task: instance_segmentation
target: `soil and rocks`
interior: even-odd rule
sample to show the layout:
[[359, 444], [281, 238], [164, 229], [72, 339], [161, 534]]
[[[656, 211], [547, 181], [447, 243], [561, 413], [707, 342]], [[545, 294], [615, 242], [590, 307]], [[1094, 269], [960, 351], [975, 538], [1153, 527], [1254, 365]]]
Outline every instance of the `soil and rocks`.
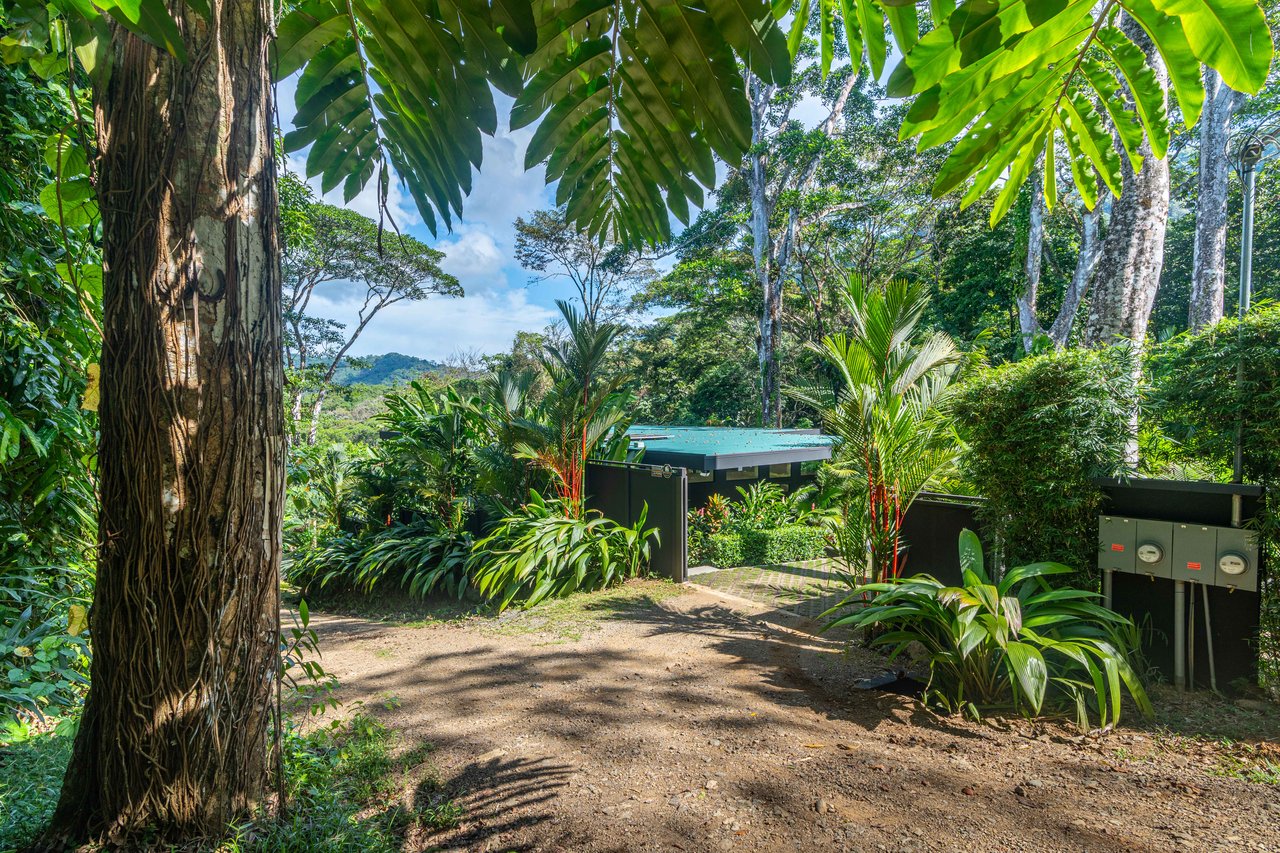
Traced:
[[[705, 591], [638, 582], [565, 610], [401, 624], [313, 612], [326, 666], [341, 680], [340, 698], [351, 708], [358, 702], [400, 733], [406, 751], [430, 743], [444, 789], [465, 811], [459, 827], [412, 842], [423, 849], [565, 851], [1065, 851], [1280, 850], [1280, 790], [1265, 768], [1280, 770], [1277, 709], [1164, 696], [1159, 719], [1100, 736], [1081, 736], [1071, 725], [1004, 719], [976, 723], [933, 715], [910, 697], [864, 685], [886, 681], [882, 656], [812, 632], [813, 627], [781, 613]], [[1235, 733], [1207, 738], [1184, 728], [1219, 725]]]

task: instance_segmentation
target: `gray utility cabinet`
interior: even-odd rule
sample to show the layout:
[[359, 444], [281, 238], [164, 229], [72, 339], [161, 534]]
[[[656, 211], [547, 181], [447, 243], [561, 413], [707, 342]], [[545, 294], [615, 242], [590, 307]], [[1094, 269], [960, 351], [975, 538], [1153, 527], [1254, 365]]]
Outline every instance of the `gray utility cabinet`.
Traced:
[[1174, 522], [1103, 515], [1099, 520], [1099, 566], [1101, 570], [1186, 581], [1253, 592], [1258, 590], [1259, 558], [1258, 547], [1252, 531], [1185, 522]]

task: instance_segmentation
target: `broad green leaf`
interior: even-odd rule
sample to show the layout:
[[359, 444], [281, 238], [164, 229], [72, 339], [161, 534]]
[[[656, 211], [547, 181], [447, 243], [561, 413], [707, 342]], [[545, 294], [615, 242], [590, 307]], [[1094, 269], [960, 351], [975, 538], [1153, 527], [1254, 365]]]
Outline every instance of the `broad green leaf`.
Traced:
[[1116, 79], [1100, 64], [1090, 59], [1081, 64], [1080, 72], [1094, 90], [1097, 100], [1109, 117], [1111, 127], [1117, 135], [1135, 173], [1141, 168], [1143, 157], [1140, 149], [1144, 138], [1143, 127], [1136, 114], [1126, 109], [1124, 95]]
[[984, 557], [981, 543], [976, 533], [966, 527], [959, 535], [959, 551], [960, 565], [962, 572], [971, 572], [982, 582], [986, 582], [987, 577], [984, 566]]
[[1031, 645], [1020, 642], [1009, 642], [1005, 648], [1008, 666], [1022, 693], [1031, 705], [1033, 711], [1038, 714], [1042, 708], [1048, 683], [1048, 671], [1043, 657], [1038, 649]]
[[1103, 27], [1098, 34], [1098, 43], [1116, 65], [1126, 83], [1129, 95], [1134, 98], [1136, 110], [1156, 157], [1165, 157], [1169, 143], [1169, 130], [1166, 104], [1157, 79], [1143, 52], [1118, 29], [1113, 27]]
[[1249, 94], [1257, 93], [1265, 85], [1271, 62], [1273, 47], [1270, 38], [1254, 38], [1250, 35], [1267, 32], [1267, 23], [1262, 10], [1255, 0], [1151, 0], [1157, 9], [1180, 20], [1192, 50], [1199, 61], [1215, 69], [1230, 88]]
[[887, 53], [887, 45], [884, 32], [885, 28], [881, 12], [872, 0], [853, 0], [857, 13], [858, 21], [873, 77], [878, 79], [882, 75]]
[[1111, 138], [1091, 102], [1077, 92], [1061, 100], [1062, 113], [1066, 116], [1068, 125], [1076, 131], [1081, 151], [1085, 154], [1114, 196], [1119, 197], [1121, 189], [1120, 164]]
[[[1151, 0], [1125, 0], [1124, 9], [1142, 28], [1150, 38], [1164, 61], [1175, 94], [1182, 112], [1185, 126], [1189, 128], [1195, 124], [1203, 105], [1204, 93], [1200, 65], [1179, 19], [1168, 16], [1156, 7]], [[1270, 37], [1265, 29], [1261, 32], [1239, 32], [1240, 37], [1252, 40]]]

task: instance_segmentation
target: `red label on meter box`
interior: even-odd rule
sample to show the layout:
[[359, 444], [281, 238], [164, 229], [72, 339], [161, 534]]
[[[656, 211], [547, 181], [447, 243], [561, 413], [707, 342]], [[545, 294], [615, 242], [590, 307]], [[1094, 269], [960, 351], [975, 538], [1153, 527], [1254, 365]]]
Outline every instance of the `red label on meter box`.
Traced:
[[1125, 545], [1118, 543], [1113, 543], [1111, 546], [1111, 551], [1122, 552], [1125, 550]]
[[1199, 562], [1187, 562], [1186, 566], [1188, 570], [1196, 570], [1198, 571], [1202, 569], [1202, 564]]

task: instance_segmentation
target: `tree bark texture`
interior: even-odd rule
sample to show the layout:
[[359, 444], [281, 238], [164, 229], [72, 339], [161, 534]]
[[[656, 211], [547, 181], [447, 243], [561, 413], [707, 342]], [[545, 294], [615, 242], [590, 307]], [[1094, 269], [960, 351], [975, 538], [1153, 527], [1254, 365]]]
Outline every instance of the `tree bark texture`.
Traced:
[[1017, 301], [1018, 316], [1024, 351], [1030, 353], [1036, 336], [1041, 332], [1037, 314], [1038, 291], [1042, 272], [1046, 214], [1042, 172], [1039, 179], [1032, 177], [1032, 196], [1028, 226], [1028, 248], [1024, 266], [1025, 282], [1024, 291]]
[[1244, 96], [1226, 85], [1216, 71], [1205, 67], [1203, 74], [1205, 86], [1205, 101], [1199, 124], [1199, 160], [1192, 276], [1188, 315], [1189, 329], [1196, 331], [1218, 322], [1223, 316], [1225, 278], [1230, 158], [1227, 148], [1232, 118], [1243, 102]]
[[103, 223], [105, 334], [102, 360], [100, 565], [91, 619], [93, 654], [91, 686], [58, 806], [41, 846], [48, 850], [94, 838], [130, 848], [144, 829], [170, 839], [217, 833], [260, 800], [268, 780], [269, 702], [277, 669], [278, 580], [284, 461], [280, 276], [268, 54], [271, 12], [266, 0], [212, 0], [208, 21], [172, 0], [190, 59], [184, 64], [117, 27], [111, 48], [112, 78], [95, 93], [100, 159], [98, 192]]
[[780, 417], [780, 408], [776, 346], [780, 328], [781, 308], [780, 277], [775, 281], [771, 262], [772, 244], [769, 225], [770, 209], [767, 196], [768, 182], [765, 158], [766, 119], [770, 100], [776, 88], [748, 74], [748, 91], [751, 98], [752, 120], [752, 149], [748, 156], [746, 175], [751, 197], [750, 222], [754, 269], [762, 300], [757, 352], [761, 382], [761, 425], [767, 427]]
[[[1121, 339], [1132, 341], [1141, 347], [1145, 338], [1163, 263], [1163, 251], [1170, 193], [1168, 160], [1154, 157], [1145, 139], [1141, 149], [1143, 156], [1142, 167], [1135, 174], [1127, 156], [1121, 155], [1123, 186], [1121, 196], [1113, 202], [1107, 232], [1096, 267], [1084, 336], [1085, 346], [1107, 345]], [[1126, 15], [1122, 24], [1123, 31], [1143, 50], [1163, 91], [1167, 91], [1168, 77], [1164, 64], [1148, 36]]]
[[1058, 350], [1064, 348], [1069, 340], [1081, 302], [1091, 279], [1100, 254], [1099, 225], [1101, 217], [1101, 206], [1091, 211], [1086, 209], [1082, 211], [1082, 230], [1080, 250], [1072, 277], [1066, 291], [1058, 314], [1049, 330], [1048, 335]]

